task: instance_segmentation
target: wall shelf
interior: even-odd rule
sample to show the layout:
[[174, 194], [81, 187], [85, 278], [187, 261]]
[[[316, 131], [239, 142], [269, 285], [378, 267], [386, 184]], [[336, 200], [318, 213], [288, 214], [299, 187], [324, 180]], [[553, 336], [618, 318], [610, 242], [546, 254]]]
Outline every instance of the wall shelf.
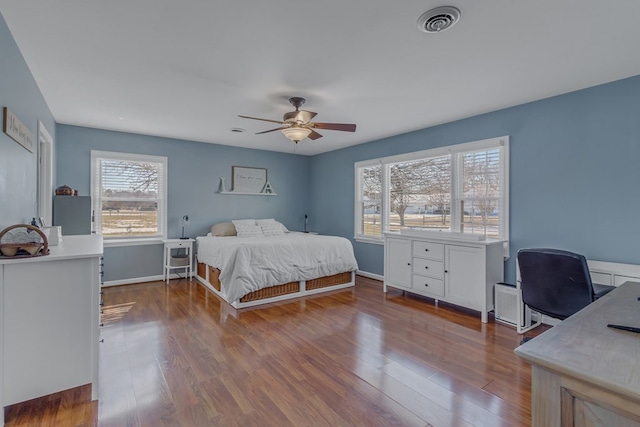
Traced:
[[220, 183], [218, 192], [219, 194], [238, 195], [247, 195], [270, 196], [274, 196], [278, 194], [273, 191], [273, 188], [268, 180], [260, 192], [253, 192], [231, 191], [227, 191], [225, 182], [225, 178], [220, 177]]
[[248, 195], [267, 196], [274, 196], [278, 194], [276, 193], [261, 193], [245, 192], [225, 191], [220, 191], [219, 194], [234, 195]]

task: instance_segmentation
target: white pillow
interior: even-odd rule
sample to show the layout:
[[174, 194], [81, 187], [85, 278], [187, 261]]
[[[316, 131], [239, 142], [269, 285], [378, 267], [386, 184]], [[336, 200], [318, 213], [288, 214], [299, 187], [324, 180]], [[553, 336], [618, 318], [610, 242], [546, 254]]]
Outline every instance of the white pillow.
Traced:
[[241, 220], [232, 220], [232, 222], [236, 227], [240, 225], [240, 226], [245, 225], [251, 225], [255, 226], [256, 224], [256, 220], [254, 219], [245, 219]]
[[259, 226], [272, 224], [276, 222], [274, 218], [269, 218], [271, 219], [256, 219], [255, 222]]
[[285, 233], [280, 224], [274, 222], [274, 223], [263, 225], [260, 226], [262, 230], [264, 236], [269, 236], [284, 235]]
[[273, 221], [275, 222], [275, 224], [279, 225], [282, 229], [284, 233], [288, 233], [289, 231], [283, 224], [277, 221]]
[[254, 225], [236, 225], [237, 237], [263, 237], [264, 235], [262, 230], [260, 226]]

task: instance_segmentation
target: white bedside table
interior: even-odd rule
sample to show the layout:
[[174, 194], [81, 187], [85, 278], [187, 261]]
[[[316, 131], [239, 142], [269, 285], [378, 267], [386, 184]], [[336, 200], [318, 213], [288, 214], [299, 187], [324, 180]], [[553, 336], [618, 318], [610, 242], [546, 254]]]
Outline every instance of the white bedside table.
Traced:
[[[171, 269], [183, 269], [191, 282], [192, 278], [193, 266], [193, 245], [194, 239], [164, 239], [164, 258], [163, 262], [164, 268], [164, 279], [168, 285], [170, 273]], [[186, 254], [186, 258], [183, 256], [177, 257], [174, 251], [177, 252], [182, 249]]]

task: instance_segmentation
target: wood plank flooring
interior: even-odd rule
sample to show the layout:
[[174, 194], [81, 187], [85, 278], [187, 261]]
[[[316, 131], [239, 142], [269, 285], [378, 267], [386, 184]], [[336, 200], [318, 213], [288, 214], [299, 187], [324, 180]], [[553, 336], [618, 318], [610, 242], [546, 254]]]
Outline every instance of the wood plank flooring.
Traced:
[[5, 411], [6, 426], [121, 426], [530, 426], [530, 366], [512, 354], [521, 339], [514, 329], [497, 323], [481, 324], [479, 314], [391, 290], [386, 296], [379, 281], [357, 276], [355, 288], [237, 312], [195, 281], [177, 280], [104, 288], [105, 309], [100, 350], [100, 401], [90, 403], [90, 388], [86, 386], [8, 407]]

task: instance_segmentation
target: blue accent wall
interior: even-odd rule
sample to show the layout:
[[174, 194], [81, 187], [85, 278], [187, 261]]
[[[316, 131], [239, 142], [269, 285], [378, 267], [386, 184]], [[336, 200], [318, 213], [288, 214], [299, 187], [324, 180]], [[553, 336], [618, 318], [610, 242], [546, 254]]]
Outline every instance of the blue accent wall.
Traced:
[[[625, 263], [640, 264], [640, 189], [640, 76], [626, 79], [470, 118], [315, 156], [311, 160], [311, 211], [317, 231], [354, 238], [354, 162], [363, 160], [508, 135], [510, 139], [510, 256], [506, 263], [505, 279], [515, 282], [515, 255], [521, 247], [554, 247], [580, 252], [590, 259]], [[353, 242], [360, 270], [383, 275], [383, 246], [374, 244]]]
[[[183, 215], [189, 215], [190, 224], [186, 232], [191, 237], [205, 235], [215, 223], [246, 218], [276, 218], [291, 230], [302, 230], [309, 203], [309, 157], [280, 153], [112, 131], [58, 124], [57, 131], [58, 142], [57, 151], [58, 164], [57, 182], [77, 189], [80, 195], [90, 195], [90, 166], [91, 150], [111, 151], [163, 156], [168, 157], [168, 238], [180, 238]], [[143, 246], [105, 247], [105, 281], [115, 281], [138, 277], [148, 277], [162, 274], [162, 245]], [[268, 172], [268, 178], [277, 196], [225, 195], [217, 193], [221, 176], [226, 178], [227, 188], [231, 189], [231, 171], [233, 165], [266, 168]]]
[[2, 16], [0, 14], [0, 109], [7, 106], [33, 134], [35, 148], [32, 154], [0, 130], [0, 230], [10, 225], [27, 222], [37, 216], [37, 150], [38, 121], [42, 122], [51, 135], [55, 139], [55, 121], [43, 97]]

